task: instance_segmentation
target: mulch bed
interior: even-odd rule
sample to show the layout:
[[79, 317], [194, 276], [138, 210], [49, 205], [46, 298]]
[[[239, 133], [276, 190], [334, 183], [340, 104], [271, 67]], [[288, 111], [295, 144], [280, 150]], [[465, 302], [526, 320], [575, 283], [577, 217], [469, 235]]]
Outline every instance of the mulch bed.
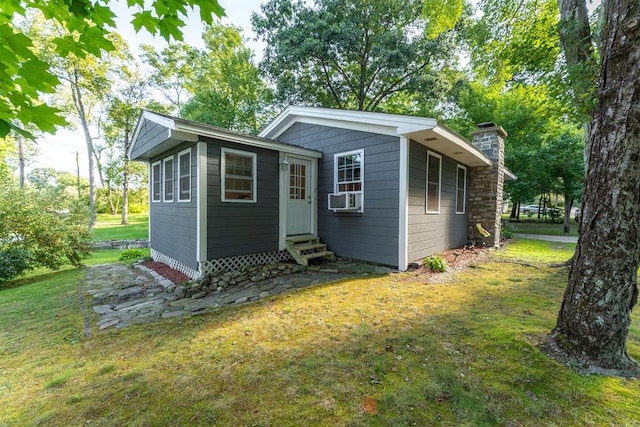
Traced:
[[162, 276], [176, 284], [184, 283], [190, 280], [190, 277], [177, 270], [174, 269], [165, 264], [159, 262], [153, 261], [147, 261], [141, 265], [143, 265], [148, 268], [155, 271]]

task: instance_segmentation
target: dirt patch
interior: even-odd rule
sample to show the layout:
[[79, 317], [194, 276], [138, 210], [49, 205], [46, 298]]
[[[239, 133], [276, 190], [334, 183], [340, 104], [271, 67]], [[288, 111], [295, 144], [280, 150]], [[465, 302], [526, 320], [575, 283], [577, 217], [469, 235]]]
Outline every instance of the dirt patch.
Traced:
[[447, 250], [440, 253], [436, 254], [446, 261], [447, 269], [445, 272], [434, 272], [424, 265], [410, 271], [411, 275], [422, 281], [427, 282], [436, 283], [444, 281], [450, 274], [458, 272], [464, 269], [470, 265], [484, 260], [491, 250], [484, 247], [472, 245], [466, 245], [464, 246]]
[[142, 264], [142, 265], [156, 272], [167, 279], [171, 281], [175, 284], [183, 283], [191, 279], [190, 277], [179, 271], [174, 269], [167, 265], [159, 262], [153, 261], [148, 261]]

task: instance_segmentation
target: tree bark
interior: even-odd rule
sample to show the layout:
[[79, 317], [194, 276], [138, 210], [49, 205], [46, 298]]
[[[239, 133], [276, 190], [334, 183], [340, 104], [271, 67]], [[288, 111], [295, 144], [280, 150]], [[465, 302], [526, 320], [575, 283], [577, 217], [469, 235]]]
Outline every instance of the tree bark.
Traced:
[[129, 160], [128, 153], [131, 142], [129, 128], [125, 127], [124, 143], [123, 158], [123, 191], [122, 206], [122, 210], [121, 225], [128, 225], [128, 202], [129, 180]]
[[626, 346], [631, 312], [637, 301], [637, 270], [640, 263], [640, 137], [640, 3], [636, 0], [604, 1], [605, 22], [601, 70], [599, 80], [598, 99], [589, 137], [591, 149], [584, 189], [579, 239], [562, 305], [552, 337], [557, 347], [573, 360], [583, 363], [595, 372], [625, 376], [639, 376], [638, 365], [627, 355]]
[[95, 225], [97, 217], [96, 206], [95, 183], [94, 150], [91, 136], [86, 116], [84, 104], [82, 100], [82, 96], [79, 83], [78, 71], [74, 68], [72, 78], [68, 79], [71, 83], [72, 95], [83, 131], [88, 152], [89, 194], [89, 206], [90, 210], [89, 223], [89, 228], [93, 228]]

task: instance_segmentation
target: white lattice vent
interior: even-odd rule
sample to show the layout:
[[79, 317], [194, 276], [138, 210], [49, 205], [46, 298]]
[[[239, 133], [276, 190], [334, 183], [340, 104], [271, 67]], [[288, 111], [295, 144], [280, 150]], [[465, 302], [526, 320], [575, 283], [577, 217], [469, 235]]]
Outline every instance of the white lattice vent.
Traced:
[[151, 249], [151, 255], [153, 260], [167, 265], [174, 269], [179, 271], [188, 276], [192, 279], [196, 279], [200, 277], [200, 272], [187, 266], [180, 262], [153, 249]]
[[241, 269], [244, 267], [249, 266], [261, 265], [292, 260], [291, 255], [286, 251], [277, 251], [243, 255], [230, 257], [220, 258], [205, 261], [200, 263], [201, 271], [203, 275], [209, 275], [221, 271], [229, 271]]

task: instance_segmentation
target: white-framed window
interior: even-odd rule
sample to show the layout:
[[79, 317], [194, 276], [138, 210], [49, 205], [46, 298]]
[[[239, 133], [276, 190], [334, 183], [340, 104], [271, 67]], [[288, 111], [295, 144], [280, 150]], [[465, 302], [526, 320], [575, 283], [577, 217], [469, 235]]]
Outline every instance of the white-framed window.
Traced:
[[163, 202], [172, 202], [174, 199], [174, 157], [172, 156], [164, 159], [163, 162]]
[[162, 177], [161, 168], [162, 162], [158, 161], [151, 164], [151, 198], [152, 202], [161, 202], [162, 184]]
[[191, 201], [191, 149], [189, 148], [178, 153], [178, 202], [187, 202]]
[[456, 214], [464, 214], [466, 211], [466, 182], [467, 168], [461, 165], [457, 165], [457, 170], [456, 193]]
[[435, 153], [428, 151], [427, 154], [427, 169], [426, 174], [427, 178], [426, 189], [426, 213], [440, 213], [441, 181], [442, 157]]
[[257, 154], [243, 151], [225, 148], [221, 148], [221, 200], [225, 202], [257, 202]]
[[364, 150], [358, 150], [349, 152], [334, 154], [334, 174], [335, 192], [339, 193], [346, 192], [362, 192], [364, 185]]

